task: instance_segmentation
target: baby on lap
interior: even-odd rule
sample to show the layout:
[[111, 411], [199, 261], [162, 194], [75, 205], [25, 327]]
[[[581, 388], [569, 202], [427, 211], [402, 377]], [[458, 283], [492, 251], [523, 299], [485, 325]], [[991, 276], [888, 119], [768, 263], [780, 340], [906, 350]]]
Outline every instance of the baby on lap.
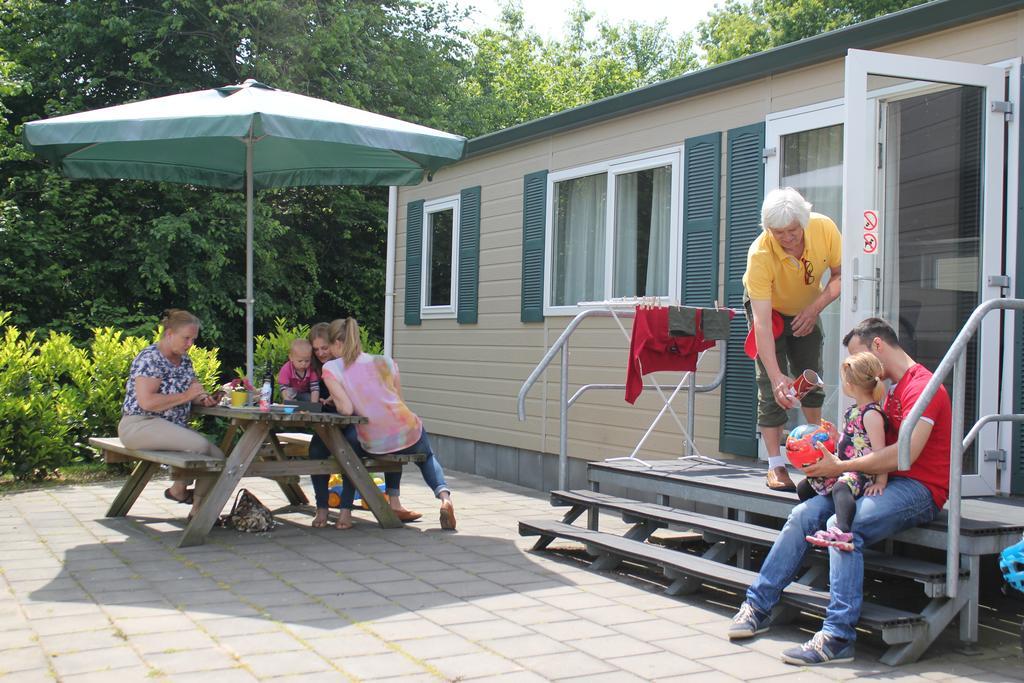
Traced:
[[297, 338], [291, 344], [289, 350], [289, 360], [283, 365], [278, 374], [278, 381], [283, 399], [315, 402], [319, 400], [320, 388], [318, 374], [311, 368], [312, 348], [310, 342], [302, 338]]

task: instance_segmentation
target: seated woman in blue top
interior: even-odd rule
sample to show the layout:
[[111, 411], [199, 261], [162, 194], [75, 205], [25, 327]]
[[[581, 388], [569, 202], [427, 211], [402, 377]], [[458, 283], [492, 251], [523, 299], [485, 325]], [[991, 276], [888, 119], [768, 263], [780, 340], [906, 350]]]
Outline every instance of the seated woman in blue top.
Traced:
[[[196, 377], [188, 352], [198, 335], [200, 322], [197, 317], [181, 309], [166, 310], [160, 322], [164, 330], [158, 342], [143, 349], [131, 363], [117, 436], [127, 448], [195, 452], [223, 458], [223, 453], [205, 437], [187, 426], [192, 405], [213, 406], [218, 400], [206, 392]], [[200, 479], [193, 490], [186, 489], [188, 482], [177, 481], [163, 493], [169, 499], [192, 505], [191, 517], [212, 481]]]

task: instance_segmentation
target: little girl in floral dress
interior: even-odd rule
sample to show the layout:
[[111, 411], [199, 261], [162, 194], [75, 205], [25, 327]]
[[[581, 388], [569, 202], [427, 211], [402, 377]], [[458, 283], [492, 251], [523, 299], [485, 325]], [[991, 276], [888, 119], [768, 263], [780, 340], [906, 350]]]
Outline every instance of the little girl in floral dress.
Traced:
[[[836, 456], [843, 460], [850, 460], [867, 454], [884, 445], [887, 421], [880, 402], [885, 393], [885, 388], [880, 378], [883, 371], [880, 361], [871, 353], [863, 352], [848, 356], [841, 364], [840, 375], [844, 393], [856, 402], [845, 412], [843, 432], [839, 440]], [[831, 495], [835, 506], [836, 524], [826, 530], [820, 530], [805, 539], [817, 547], [834, 547], [843, 551], [854, 550], [852, 530], [856, 509], [856, 500], [862, 495], [879, 495], [887, 484], [887, 474], [870, 475], [856, 472], [845, 472], [837, 477], [808, 477], [798, 484], [797, 492], [802, 502], [816, 495]]]

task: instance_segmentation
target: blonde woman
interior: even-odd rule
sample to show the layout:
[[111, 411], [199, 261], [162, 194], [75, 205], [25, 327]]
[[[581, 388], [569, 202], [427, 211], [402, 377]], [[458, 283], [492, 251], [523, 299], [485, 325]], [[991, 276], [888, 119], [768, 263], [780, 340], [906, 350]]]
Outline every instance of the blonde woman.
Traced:
[[[334, 359], [323, 365], [323, 379], [339, 413], [348, 415], [357, 414], [367, 418], [369, 422], [355, 426], [360, 448], [356, 451], [363, 457], [370, 455], [420, 453], [426, 454], [426, 460], [418, 464], [424, 479], [440, 500], [440, 523], [442, 528], [452, 530], [456, 528], [455, 512], [443, 471], [431, 448], [428, 435], [419, 417], [410, 410], [402, 398], [397, 364], [391, 358], [366, 354], [362, 349], [358, 322], [352, 317], [333, 321], [328, 332], [329, 348]], [[340, 529], [352, 528], [351, 512], [354, 489], [346, 480], [341, 497], [341, 510], [335, 526]], [[397, 490], [390, 494], [392, 508], [403, 510], [396, 500]]]
[[[118, 431], [122, 442], [127, 448], [195, 452], [223, 458], [223, 453], [205, 437], [187, 426], [192, 405], [211, 406], [217, 404], [217, 398], [208, 394], [196, 377], [188, 352], [194, 343], [201, 325], [198, 318], [185, 310], [170, 309], [160, 318], [163, 332], [158, 342], [143, 349], [131, 363]], [[191, 517], [212, 480], [199, 480], [194, 490], [187, 489], [187, 481], [176, 481], [164, 492], [165, 498], [192, 505]]]

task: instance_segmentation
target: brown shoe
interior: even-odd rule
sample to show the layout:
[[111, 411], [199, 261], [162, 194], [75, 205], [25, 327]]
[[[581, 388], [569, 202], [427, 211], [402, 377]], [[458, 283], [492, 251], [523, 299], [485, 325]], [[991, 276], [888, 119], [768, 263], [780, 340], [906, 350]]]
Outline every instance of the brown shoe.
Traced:
[[769, 468], [766, 475], [766, 486], [773, 491], [788, 492], [796, 492], [796, 487], [789, 475], [787, 469], [783, 466], [773, 468]]
[[449, 530], [456, 530], [456, 519], [453, 505], [450, 500], [446, 500], [441, 503], [440, 510], [440, 524], [442, 529]]
[[421, 513], [405, 509], [401, 510], [394, 510], [395, 513], [399, 520], [403, 522], [410, 522], [418, 520], [422, 517]]

